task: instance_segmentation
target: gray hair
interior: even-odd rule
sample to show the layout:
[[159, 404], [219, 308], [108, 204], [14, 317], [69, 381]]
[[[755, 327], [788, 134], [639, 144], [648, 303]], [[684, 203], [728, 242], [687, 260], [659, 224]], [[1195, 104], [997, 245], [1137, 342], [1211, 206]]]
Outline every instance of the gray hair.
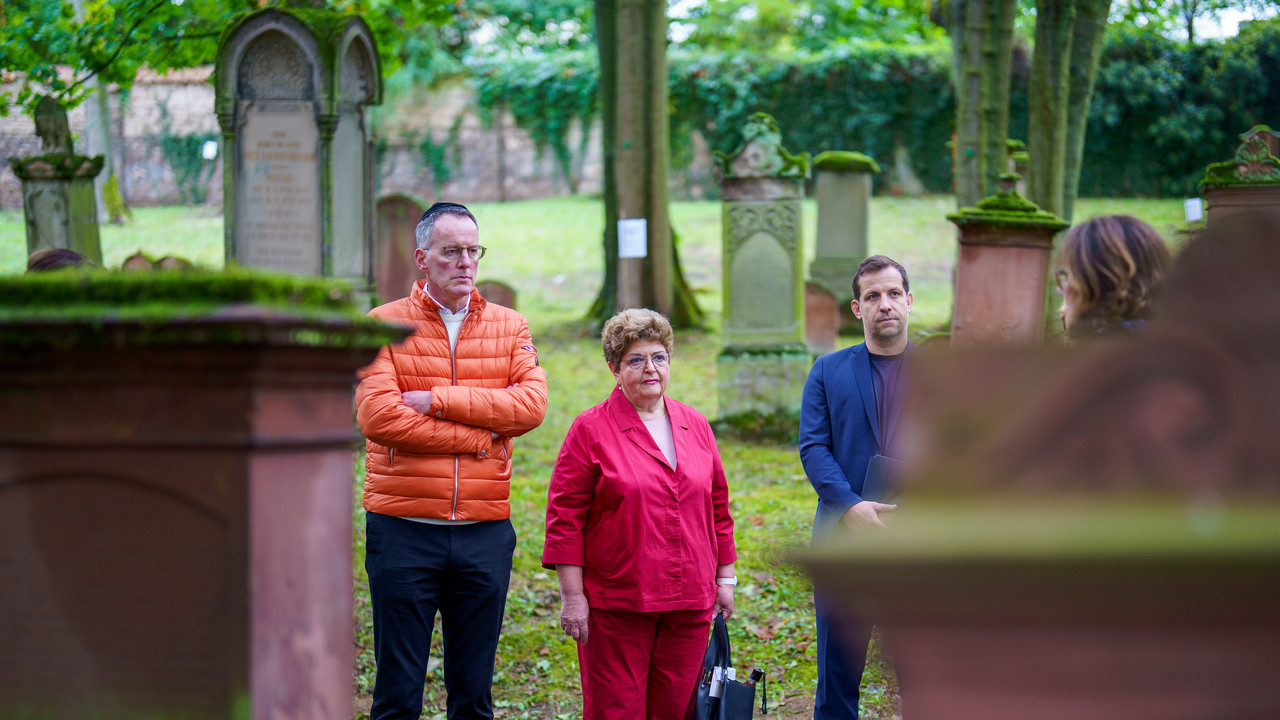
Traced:
[[454, 203], [435, 203], [421, 217], [416, 227], [415, 232], [416, 248], [426, 251], [430, 247], [431, 237], [436, 219], [442, 215], [451, 215], [468, 218], [478, 227], [478, 222], [473, 214], [465, 206]]

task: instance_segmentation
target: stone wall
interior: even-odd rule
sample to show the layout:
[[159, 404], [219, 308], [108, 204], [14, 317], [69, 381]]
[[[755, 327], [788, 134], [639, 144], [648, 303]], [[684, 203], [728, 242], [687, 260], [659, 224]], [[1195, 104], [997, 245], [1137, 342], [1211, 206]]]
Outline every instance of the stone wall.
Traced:
[[[373, 111], [372, 121], [379, 167], [377, 177], [378, 193], [401, 192], [413, 194], [428, 202], [444, 197], [469, 202], [518, 200], [579, 193], [600, 193], [603, 173], [599, 123], [591, 125], [585, 146], [581, 142], [584, 128], [575, 128], [569, 142], [574, 151], [568, 178], [550, 149], [539, 149], [529, 134], [516, 126], [509, 113], [486, 127], [475, 110], [473, 90], [463, 79], [434, 88], [388, 93], [388, 104]], [[116, 169], [128, 204], [138, 206], [200, 202], [218, 207], [222, 202], [222, 158], [204, 162], [195, 156], [203, 139], [220, 140], [213, 106], [212, 66], [172, 71], [162, 76], [143, 69], [127, 97], [111, 93], [113, 140], [123, 150]], [[700, 137], [694, 137], [695, 158], [690, 167], [671, 171], [672, 197], [703, 197], [714, 176], [710, 156]], [[40, 152], [31, 117], [15, 113], [0, 119], [0, 160]], [[5, 162], [0, 167], [0, 210], [21, 208], [20, 186]], [[72, 131], [77, 137], [78, 151], [86, 117], [82, 106], [68, 113]], [[0, 85], [0, 92], [17, 90], [16, 85]]]

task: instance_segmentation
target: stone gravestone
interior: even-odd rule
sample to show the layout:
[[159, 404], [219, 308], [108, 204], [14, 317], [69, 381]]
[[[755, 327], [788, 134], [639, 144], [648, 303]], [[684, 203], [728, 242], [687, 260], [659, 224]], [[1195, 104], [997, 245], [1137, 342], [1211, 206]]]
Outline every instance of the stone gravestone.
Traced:
[[34, 157], [10, 159], [11, 168], [21, 182], [26, 230], [28, 256], [43, 249], [58, 248], [75, 250], [101, 266], [102, 260], [94, 185], [94, 179], [102, 170], [105, 159], [101, 156], [91, 158], [74, 154], [66, 112], [58, 102], [47, 96], [39, 100], [34, 114], [37, 134], [41, 138], [43, 154]]
[[423, 276], [414, 259], [416, 244], [415, 229], [425, 209], [423, 203], [413, 196], [398, 193], [380, 197], [377, 202], [376, 267], [376, 291], [382, 303], [408, 296], [414, 282]]
[[848, 302], [843, 302], [822, 283], [811, 281], [805, 283], [805, 343], [810, 353], [819, 355], [835, 351], [842, 320], [841, 313], [841, 306], [848, 306]]
[[372, 165], [363, 108], [381, 101], [380, 61], [372, 34], [363, 20], [326, 11], [296, 12], [270, 8], [243, 16], [221, 39], [216, 68], [216, 109], [225, 147], [224, 168], [227, 260], [243, 265], [291, 273], [343, 278], [362, 291], [374, 287]]
[[480, 293], [487, 301], [510, 308], [515, 309], [516, 305], [516, 292], [514, 288], [505, 282], [494, 280], [479, 281], [476, 285]]
[[1012, 188], [1017, 177], [1006, 173], [1001, 178], [1001, 192], [979, 201], [978, 205], [947, 216], [960, 230], [951, 340], [954, 347], [1016, 343], [1039, 343], [1044, 336], [1044, 308], [1049, 266], [1055, 234], [1069, 226], [1067, 222], [1024, 199]]
[[352, 389], [357, 369], [371, 361], [383, 343], [400, 341], [408, 331], [369, 320], [340, 283], [309, 278], [268, 278], [234, 269], [224, 273], [114, 272], [86, 278], [51, 274], [0, 279], [0, 490], [0, 718], [130, 720], [331, 720], [352, 717], [352, 469], [359, 436], [352, 423]]
[[717, 153], [722, 174], [723, 281], [724, 311], [722, 350], [718, 359], [718, 389], [720, 416], [726, 418], [751, 413], [766, 415], [797, 413], [811, 357], [804, 345], [801, 242], [804, 181], [808, 174], [808, 155], [790, 155], [781, 145], [781, 132], [771, 115], [757, 113], [745, 124], [743, 145], [732, 155]]
[[[900, 432], [910, 443], [904, 499], [888, 530], [820, 551], [807, 559], [818, 586], [847, 598], [855, 613], [878, 620], [885, 646], [906, 679], [901, 688], [910, 716], [943, 720], [1125, 720], [1173, 718], [1271, 719], [1280, 709], [1280, 522], [1280, 447], [1274, 436], [1280, 421], [1280, 289], [1273, 277], [1280, 260], [1280, 228], [1275, 219], [1241, 213], [1212, 225], [1180, 253], [1164, 287], [1164, 312], [1143, 335], [1076, 345], [1070, 351], [1014, 347], [919, 356]], [[1221, 307], [1248, 308], [1248, 313], [1221, 313]]]
[[827, 286], [844, 306], [841, 326], [861, 331], [862, 326], [852, 314], [850, 303], [853, 299], [851, 283], [853, 275], [861, 261], [868, 255], [869, 202], [872, 188], [872, 176], [881, 170], [874, 160], [864, 154], [840, 151], [826, 151], [818, 155], [813, 162], [818, 209], [816, 255], [810, 266], [810, 278]]
[[1207, 205], [1207, 223], [1211, 225], [1240, 212], [1256, 209], [1280, 209], [1280, 138], [1267, 126], [1259, 124], [1240, 136], [1241, 142], [1234, 158], [1208, 166], [1200, 186]]

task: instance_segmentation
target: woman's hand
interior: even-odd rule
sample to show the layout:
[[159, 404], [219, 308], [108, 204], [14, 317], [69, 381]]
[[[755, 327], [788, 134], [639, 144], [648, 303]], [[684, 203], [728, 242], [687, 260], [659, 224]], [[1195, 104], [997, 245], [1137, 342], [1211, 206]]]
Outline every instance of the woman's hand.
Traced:
[[712, 610], [712, 619], [718, 613], [722, 613], [726, 621], [732, 616], [734, 609], [734, 586], [728, 585], [716, 585], [716, 598]]
[[565, 633], [576, 641], [585, 644], [588, 638], [588, 625], [589, 609], [585, 595], [578, 594], [576, 595], [562, 595], [562, 600], [560, 626]]

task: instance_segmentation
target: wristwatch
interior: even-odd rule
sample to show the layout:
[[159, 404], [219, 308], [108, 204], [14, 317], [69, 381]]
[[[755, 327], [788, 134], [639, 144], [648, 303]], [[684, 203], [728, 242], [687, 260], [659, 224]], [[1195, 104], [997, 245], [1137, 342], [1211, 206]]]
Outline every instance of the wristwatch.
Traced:
[[716, 585], [732, 586], [736, 586], [738, 581], [736, 577], [716, 577]]

